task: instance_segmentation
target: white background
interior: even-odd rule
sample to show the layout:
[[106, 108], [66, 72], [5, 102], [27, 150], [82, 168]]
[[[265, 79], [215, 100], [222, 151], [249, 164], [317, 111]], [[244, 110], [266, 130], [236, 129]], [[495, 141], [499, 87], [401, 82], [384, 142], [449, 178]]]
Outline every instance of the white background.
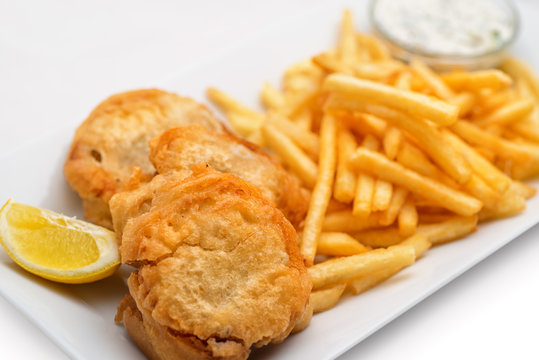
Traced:
[[[95, 1], [89, 2], [59, 1], [37, 2], [0, 0], [0, 156], [63, 126], [73, 126], [81, 122], [97, 103], [114, 92], [159, 84], [174, 74], [194, 66], [259, 33], [284, 17], [293, 17], [319, 1], [306, 0], [259, 2], [233, 0], [225, 1]], [[539, 359], [539, 349], [536, 344], [539, 318], [539, 242], [537, 226], [361, 343], [342, 358], [349, 359], [420, 359], [489, 358]], [[2, 358], [23, 359], [62, 359], [67, 357], [22, 315], [0, 296], [0, 346]], [[539, 4], [531, 0], [518, 1], [523, 18], [523, 32], [539, 35]], [[519, 46], [520, 53], [531, 58], [539, 69], [539, 54], [535, 42]]]

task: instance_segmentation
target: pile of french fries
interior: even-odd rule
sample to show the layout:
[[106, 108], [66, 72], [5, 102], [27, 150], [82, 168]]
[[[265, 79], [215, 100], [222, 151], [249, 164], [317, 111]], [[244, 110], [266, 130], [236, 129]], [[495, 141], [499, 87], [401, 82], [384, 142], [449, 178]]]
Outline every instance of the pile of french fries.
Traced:
[[370, 35], [355, 32], [352, 14], [345, 10], [337, 46], [289, 68], [284, 72], [282, 91], [265, 82], [261, 92], [261, 101], [267, 111], [263, 112], [245, 106], [220, 90], [208, 89], [208, 97], [225, 112], [230, 125], [237, 134], [264, 147], [277, 156], [288, 170], [296, 175], [311, 193], [310, 206], [300, 233], [300, 249], [313, 282], [311, 300], [315, 313], [334, 307], [344, 293], [359, 294], [390, 277], [414, 262], [431, 246], [462, 238], [476, 229], [478, 223], [517, 214], [524, 210], [526, 200], [535, 194], [536, 190], [520, 181], [539, 175], [539, 81], [528, 67], [515, 59], [507, 59], [500, 68], [468, 72], [463, 70], [439, 74], [417, 59], [413, 59], [409, 64], [393, 59], [382, 42]]

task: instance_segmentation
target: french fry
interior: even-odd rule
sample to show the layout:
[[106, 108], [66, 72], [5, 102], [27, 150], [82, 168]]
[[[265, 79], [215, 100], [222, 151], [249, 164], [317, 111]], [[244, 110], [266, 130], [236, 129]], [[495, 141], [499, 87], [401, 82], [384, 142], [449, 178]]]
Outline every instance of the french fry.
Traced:
[[450, 188], [438, 182], [405, 168], [401, 165], [386, 158], [382, 155], [360, 147], [351, 158], [351, 162], [360, 170], [368, 172], [385, 180], [407, 189], [412, 192], [421, 194], [425, 197], [434, 201], [440, 205], [458, 214], [467, 216], [475, 214], [481, 209], [482, 205], [480, 201], [461, 192]]
[[350, 129], [359, 134], [367, 136], [367, 135], [376, 136], [376, 138], [381, 139], [384, 137], [385, 132], [387, 128], [387, 123], [383, 120], [379, 118], [369, 114], [360, 113], [362, 114], [354, 114], [354, 116], [349, 116], [343, 117], [343, 119]]
[[281, 92], [274, 87], [273, 87], [269, 82], [265, 81], [260, 95], [261, 101], [265, 107], [269, 109], [274, 110], [284, 107], [286, 102], [285, 97]]
[[415, 251], [413, 246], [398, 246], [391, 248], [374, 250], [361, 254], [345, 257], [335, 258], [315, 265], [308, 268], [308, 272], [311, 278], [314, 290], [345, 281], [352, 278], [387, 268], [411, 265], [415, 260]]
[[505, 140], [497, 136], [493, 135], [466, 121], [459, 120], [451, 126], [451, 130], [469, 143], [481, 146], [491, 150], [503, 158], [509, 158], [517, 161], [524, 162], [531, 160], [531, 155], [527, 150], [518, 144]]
[[320, 145], [318, 135], [304, 129], [297, 124], [278, 114], [273, 113], [268, 113], [267, 121], [275, 125], [279, 130], [287, 136], [299, 147], [308, 153], [313, 159], [317, 159]]
[[391, 201], [393, 191], [393, 187], [391, 183], [380, 179], [377, 179], [374, 184], [374, 192], [372, 202], [372, 211], [384, 211], [388, 209]]
[[383, 142], [383, 148], [385, 153], [387, 157], [391, 160], [395, 159], [398, 152], [403, 141], [403, 136], [401, 131], [394, 127], [390, 127], [384, 135]]
[[322, 232], [318, 241], [317, 254], [332, 256], [348, 256], [363, 253], [370, 250], [370, 249], [359, 242], [354, 238], [346, 233], [340, 232]]
[[334, 55], [326, 52], [327, 53], [322, 53], [313, 57], [312, 61], [321, 68], [328, 72], [334, 73], [353, 74], [353, 69], [349, 68]]
[[329, 310], [335, 306], [339, 300], [346, 287], [346, 283], [341, 283], [332, 286], [326, 289], [322, 289], [315, 291], [311, 292], [310, 297], [310, 302], [313, 307], [313, 313], [317, 313]]
[[403, 205], [399, 213], [398, 218], [398, 222], [399, 234], [404, 237], [411, 236], [415, 233], [417, 227], [418, 221], [418, 215], [413, 199], [409, 196]]
[[449, 131], [444, 131], [443, 135], [449, 144], [462, 154], [466, 160], [473, 168], [477, 175], [484, 179], [497, 193], [504, 193], [511, 183], [511, 179], [479, 154], [479, 153], [459, 138]]
[[492, 94], [492, 92], [482, 92], [487, 95], [482, 96], [480, 102], [480, 107], [484, 113], [488, 113], [500, 107], [509, 102], [513, 101], [515, 97], [515, 93], [513, 89], [506, 89], [508, 90], [499, 91]]
[[313, 188], [316, 182], [317, 174], [318, 171], [317, 166], [294, 142], [287, 137], [272, 124], [266, 123], [262, 128], [262, 133], [266, 142], [271, 148], [275, 150], [285, 164], [287, 164], [291, 169], [302, 181], [308, 188]]
[[406, 200], [407, 194], [408, 196], [408, 191], [400, 187], [396, 187], [393, 191], [390, 204], [388, 208], [382, 215], [380, 220], [380, 224], [384, 226], [388, 226], [392, 224], [395, 220], [401, 209]]
[[[355, 295], [359, 294], [375, 286], [391, 277], [408, 265], [399, 264], [398, 266], [389, 267], [351, 279], [348, 281], [347, 288]], [[392, 249], [402, 247], [412, 246], [414, 249], [416, 259], [425, 251], [430, 247], [430, 242], [427, 241], [423, 235], [416, 235], [411, 237], [400, 244], [389, 248]]]
[[413, 92], [398, 89], [391, 86], [385, 85], [371, 81], [358, 79], [350, 76], [339, 74], [331, 74], [325, 79], [322, 89], [326, 91], [338, 94], [350, 99], [365, 102], [373, 102], [394, 108], [412, 116], [423, 117], [428, 119], [441, 125], [450, 125], [456, 121], [458, 113], [458, 108], [452, 105], [434, 98]]
[[421, 77], [427, 85], [434, 93], [438, 97], [445, 100], [448, 100], [454, 97], [456, 95], [454, 93], [438, 75], [425, 64], [417, 58], [413, 58], [410, 64], [411, 67], [417, 75]]
[[356, 61], [357, 51], [356, 47], [357, 45], [355, 37], [354, 25], [352, 13], [348, 10], [343, 11], [343, 17], [341, 25], [341, 31], [339, 39], [337, 46], [337, 55], [339, 59], [344, 65], [348, 67], [352, 65]]
[[482, 178], [475, 174], [473, 174], [469, 181], [463, 185], [463, 188], [470, 194], [481, 201], [484, 205], [485, 208], [490, 208], [495, 207], [500, 197], [498, 193], [493, 190]]
[[338, 151], [337, 162], [337, 167], [333, 197], [337, 200], [346, 203], [350, 203], [354, 199], [356, 188], [356, 175], [355, 173], [348, 163], [350, 157], [356, 148], [357, 144], [354, 136], [345, 126], [340, 126], [338, 133], [338, 138], [337, 147]]
[[227, 119], [230, 124], [235, 131], [240, 135], [246, 137], [252, 134], [260, 129], [262, 122], [247, 115], [235, 112], [231, 112], [227, 114]]
[[229, 112], [237, 113], [249, 118], [256, 119], [260, 122], [263, 122], [264, 115], [242, 104], [229, 95], [215, 88], [207, 88], [207, 95], [210, 100], [215, 104], [221, 108], [225, 113], [231, 113]]
[[476, 230], [477, 226], [478, 216], [474, 215], [475, 216], [463, 217], [456, 216], [450, 219], [440, 223], [418, 225], [417, 233], [424, 235], [433, 245], [437, 245], [459, 239], [468, 234]]
[[416, 260], [426, 251], [430, 248], [431, 248], [432, 244], [427, 238], [424, 234], [418, 233], [407, 238], [403, 241], [398, 244], [407, 246], [409, 245], [414, 247], [415, 252]]
[[369, 229], [354, 233], [353, 237], [362, 244], [374, 248], [384, 248], [398, 244], [404, 240], [403, 236], [399, 233], [399, 229], [396, 227], [386, 227], [382, 228], [374, 229]]
[[405, 67], [401, 63], [393, 61], [385, 61], [383, 62], [369, 63], [361, 62], [354, 64], [352, 68], [353, 73], [356, 77], [364, 79], [376, 81], [380, 81], [388, 78], [393, 75]]
[[398, 153], [396, 158], [399, 163], [408, 168], [423, 175], [427, 176], [434, 179], [440, 179], [440, 171], [430, 161], [421, 150], [407, 142], [403, 144], [403, 145]]
[[364, 217], [359, 217], [354, 215], [349, 211], [345, 210], [345, 211], [334, 212], [327, 215], [324, 219], [322, 230], [326, 232], [345, 232], [350, 233], [359, 232], [366, 229], [374, 228], [380, 226], [380, 214], [374, 214]]
[[443, 81], [454, 90], [458, 91], [465, 90], [477, 91], [486, 89], [499, 90], [510, 86], [513, 82], [511, 78], [505, 73], [496, 69], [490, 69], [486, 70], [481, 70], [469, 72], [463, 71], [456, 71], [440, 75]]
[[395, 87], [400, 88], [398, 89], [410, 91], [412, 88], [411, 80], [412, 82], [412, 76], [411, 72], [407, 71], [402, 71], [397, 78], [395, 83]]
[[324, 218], [331, 196], [336, 165], [336, 137], [337, 131], [335, 118], [330, 115], [325, 115], [323, 119], [320, 134], [321, 141], [320, 148], [319, 166], [317, 179], [311, 197], [303, 231], [300, 249], [302, 255], [307, 266], [311, 266], [314, 261], [318, 239], [322, 230]]
[[351, 111], [356, 111], [367, 112], [384, 119], [393, 125], [405, 131], [411, 135], [416, 139], [435, 162], [449, 175], [458, 182], [461, 183], [468, 181], [471, 174], [471, 169], [459, 153], [445, 143], [441, 131], [431, 124], [424, 120], [411, 118], [402, 113], [382, 106], [363, 103], [353, 100], [348, 100], [337, 96], [333, 96], [327, 101], [326, 106], [329, 109], [345, 109]]
[[470, 113], [474, 108], [477, 102], [477, 98], [475, 94], [468, 92], [462, 92], [449, 99], [450, 103], [458, 107], [459, 109], [458, 115], [460, 118], [464, 117]]
[[[478, 219], [478, 215], [468, 216], [455, 216], [453, 215], [443, 221], [439, 222], [423, 224], [418, 225], [416, 229], [416, 234], [424, 235], [427, 240], [433, 244], [440, 244], [458, 239], [476, 230]], [[401, 243], [406, 238], [399, 233], [399, 229], [395, 227], [389, 227], [381, 229], [375, 229], [358, 232], [352, 236], [363, 244], [375, 248], [386, 247]]]
[[527, 65], [521, 61], [513, 57], [509, 57], [501, 64], [500, 68], [514, 78], [521, 78], [525, 80], [535, 95], [536, 98], [539, 98], [539, 81], [533, 70]]
[[494, 124], [505, 125], [513, 123], [523, 119], [527, 116], [531, 114], [535, 107], [536, 101], [528, 98], [524, 98], [507, 104], [499, 108], [484, 118], [482, 118], [474, 122], [480, 126], [486, 126]]
[[357, 179], [355, 196], [353, 202], [353, 215], [359, 217], [364, 218], [370, 215], [372, 211], [372, 205], [374, 193], [374, 187], [375, 181], [373, 177], [367, 174], [359, 173]]
[[362, 47], [366, 48], [368, 52], [369, 56], [367, 58], [373, 61], [377, 61], [378, 62], [386, 60], [391, 59], [390, 52], [386, 45], [382, 43], [379, 39], [371, 35], [366, 34], [362, 33], [357, 33], [356, 36], [357, 43]]

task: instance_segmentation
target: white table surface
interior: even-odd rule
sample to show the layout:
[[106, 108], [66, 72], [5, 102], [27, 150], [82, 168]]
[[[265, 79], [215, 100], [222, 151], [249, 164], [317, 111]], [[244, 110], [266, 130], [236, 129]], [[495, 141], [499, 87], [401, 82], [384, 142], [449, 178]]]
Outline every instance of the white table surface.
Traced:
[[[106, 96], [115, 92], [158, 84], [183, 68], [193, 66], [266, 28], [280, 18], [294, 16], [313, 4], [323, 2], [305, 0], [261, 2], [231, 0], [224, 2], [212, 0], [196, 1], [106, 1], [76, 2], [65, 0], [53, 0], [45, 2], [0, 0], [0, 155], [4, 155], [62, 126], [74, 126], [82, 121], [91, 109]], [[539, 348], [536, 343], [539, 305], [539, 227], [535, 227], [367, 339], [344, 355], [342, 359], [483, 359], [539, 359]], [[66, 359], [66, 355], [11, 305], [0, 296], [0, 357], [4, 359]], [[539, 35], [539, 4], [532, 0], [519, 0], [518, 4], [523, 18], [523, 31]], [[537, 45], [530, 44], [523, 52], [539, 60]]]

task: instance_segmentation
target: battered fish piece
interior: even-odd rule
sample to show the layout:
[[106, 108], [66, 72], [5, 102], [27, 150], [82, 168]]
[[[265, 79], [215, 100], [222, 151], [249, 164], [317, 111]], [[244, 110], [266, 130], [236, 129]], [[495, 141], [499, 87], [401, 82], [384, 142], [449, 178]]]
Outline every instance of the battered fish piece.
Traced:
[[86, 219], [92, 222], [113, 229], [108, 203], [111, 197], [123, 188], [124, 184], [134, 175], [140, 181], [147, 181], [153, 177], [155, 170], [148, 158], [149, 152], [148, 141], [169, 128], [196, 123], [218, 132], [224, 129], [219, 120], [215, 118], [209, 109], [191, 99], [156, 89], [148, 89], [121, 93], [110, 97], [96, 107], [76, 131], [64, 168], [64, 174], [69, 184], [82, 198]]
[[304, 218], [308, 207], [308, 192], [301, 188], [298, 180], [289, 174], [273, 159], [255, 145], [240, 139], [228, 133], [218, 133], [197, 124], [193, 124], [170, 129], [150, 141], [150, 159], [160, 175], [172, 171], [179, 171], [185, 174], [189, 174], [193, 165], [205, 162], [217, 170], [235, 175], [260, 189], [263, 195], [274, 203], [280, 209], [296, 228]]
[[[309, 309], [308, 302], [312, 284], [298, 250], [295, 230], [282, 213], [253, 186], [233, 175], [221, 173], [205, 166], [197, 166], [190, 177], [182, 178], [176, 174], [155, 177], [160, 184], [154, 187], [146, 212], [127, 220], [124, 230], [120, 250], [122, 262], [140, 267], [128, 279], [129, 292], [120, 305], [116, 319], [123, 322], [130, 335], [150, 359], [246, 359], [252, 348], [283, 341]], [[110, 202], [113, 209], [119, 198], [119, 194]]]

